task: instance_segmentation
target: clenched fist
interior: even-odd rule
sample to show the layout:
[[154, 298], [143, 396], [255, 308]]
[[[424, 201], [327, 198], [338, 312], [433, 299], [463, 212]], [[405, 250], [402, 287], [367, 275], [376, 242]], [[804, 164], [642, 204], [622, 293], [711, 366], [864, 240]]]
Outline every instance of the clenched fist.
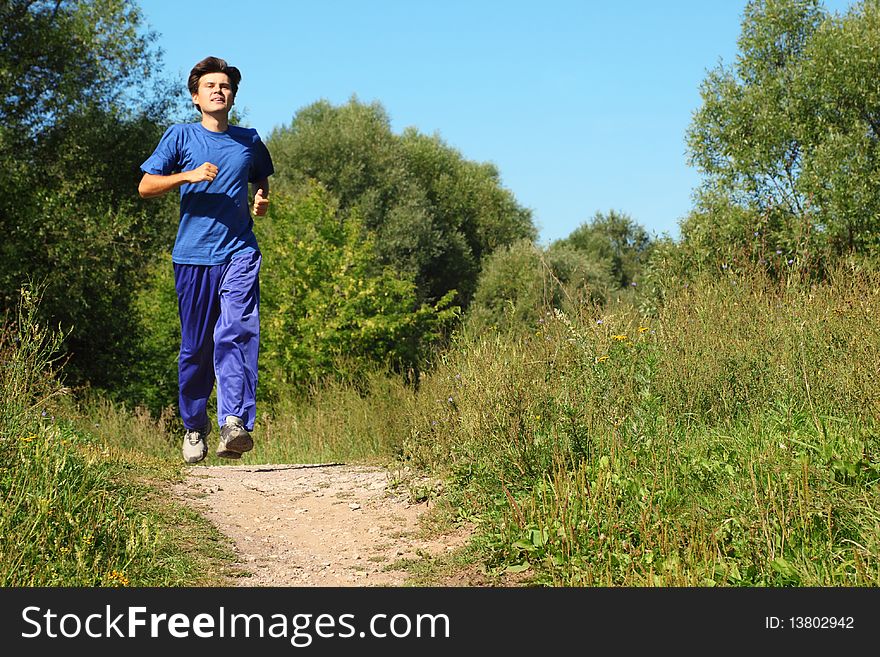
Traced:
[[213, 164], [209, 162], [206, 162], [197, 168], [189, 172], [189, 183], [197, 183], [207, 181], [209, 183], [214, 180], [218, 173], [218, 168]]

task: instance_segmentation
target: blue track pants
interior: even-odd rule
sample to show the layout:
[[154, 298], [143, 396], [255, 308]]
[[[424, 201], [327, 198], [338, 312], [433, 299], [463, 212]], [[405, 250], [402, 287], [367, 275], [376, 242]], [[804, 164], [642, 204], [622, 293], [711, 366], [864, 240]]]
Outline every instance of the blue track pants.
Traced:
[[200, 429], [208, 425], [207, 402], [217, 380], [217, 423], [222, 426], [228, 414], [240, 417], [250, 432], [255, 422], [257, 373], [259, 342], [259, 273], [262, 255], [258, 252], [248, 252], [222, 265], [188, 265], [174, 264], [175, 282], [178, 298], [181, 329], [181, 346], [179, 356], [179, 403], [182, 420], [187, 429]]

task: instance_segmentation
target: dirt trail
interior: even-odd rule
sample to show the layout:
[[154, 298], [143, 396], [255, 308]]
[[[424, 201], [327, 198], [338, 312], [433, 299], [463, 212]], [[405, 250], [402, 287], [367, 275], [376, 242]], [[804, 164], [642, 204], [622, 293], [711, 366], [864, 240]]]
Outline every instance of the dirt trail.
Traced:
[[329, 464], [325, 465], [243, 465], [196, 467], [189, 469], [184, 483], [175, 489], [175, 494], [215, 524], [218, 529], [232, 540], [239, 557], [238, 567], [253, 575], [237, 579], [239, 586], [399, 586], [407, 584], [408, 574], [394, 565], [402, 559], [430, 558], [453, 550], [466, 542], [468, 535], [466, 529], [442, 537], [424, 538], [419, 526], [419, 517], [428, 510], [427, 503], [411, 504], [405, 491], [397, 493], [391, 488], [389, 472], [378, 467]]

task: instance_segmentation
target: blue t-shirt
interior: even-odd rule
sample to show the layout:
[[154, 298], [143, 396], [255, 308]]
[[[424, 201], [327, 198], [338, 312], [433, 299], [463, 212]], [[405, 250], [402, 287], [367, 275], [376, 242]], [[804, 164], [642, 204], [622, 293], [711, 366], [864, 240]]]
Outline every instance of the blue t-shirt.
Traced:
[[257, 242], [253, 232], [253, 220], [250, 214], [248, 184], [263, 179], [274, 173], [270, 154], [255, 129], [229, 125], [225, 133], [212, 132], [199, 123], [176, 124], [168, 128], [153, 153], [140, 167], [145, 173], [164, 175], [195, 169], [207, 161], [218, 167], [216, 179], [193, 184], [186, 183], [180, 186], [180, 221], [171, 259], [178, 264], [216, 265], [227, 263], [235, 254], [258, 250]]

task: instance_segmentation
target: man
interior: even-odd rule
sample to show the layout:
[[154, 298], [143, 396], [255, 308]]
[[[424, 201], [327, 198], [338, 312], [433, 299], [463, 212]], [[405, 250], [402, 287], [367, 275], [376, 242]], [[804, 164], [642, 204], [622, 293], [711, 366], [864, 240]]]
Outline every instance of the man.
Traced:
[[271, 156], [255, 130], [229, 124], [229, 115], [242, 77], [238, 69], [213, 56], [196, 63], [187, 80], [193, 103], [201, 115], [201, 122], [169, 126], [152, 155], [140, 167], [144, 173], [138, 191], [146, 199], [180, 188], [180, 223], [172, 254], [181, 328], [181, 346], [179, 356], [179, 404], [184, 427], [183, 460], [195, 464], [206, 457], [211, 426], [207, 413], [207, 400], [217, 382], [217, 421], [220, 426], [217, 456], [236, 459], [253, 448], [259, 338], [259, 272], [262, 258], [253, 232], [253, 219], [250, 213], [248, 183], [253, 185], [253, 215], [265, 216], [269, 202], [268, 176], [274, 173]]

